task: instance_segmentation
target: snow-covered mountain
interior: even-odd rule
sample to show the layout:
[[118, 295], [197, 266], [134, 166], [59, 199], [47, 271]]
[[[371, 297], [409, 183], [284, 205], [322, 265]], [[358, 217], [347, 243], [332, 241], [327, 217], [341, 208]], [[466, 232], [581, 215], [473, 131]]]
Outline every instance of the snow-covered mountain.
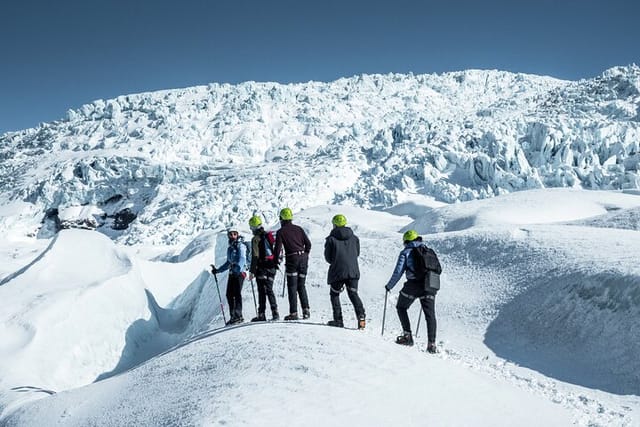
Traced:
[[[562, 186], [595, 189], [640, 188], [638, 169], [640, 162], [640, 67], [630, 66], [610, 69], [597, 78], [575, 82], [507, 72], [474, 70], [436, 75], [364, 75], [330, 82], [284, 85], [273, 83], [220, 84], [125, 96], [106, 101], [100, 100], [68, 112], [66, 119], [0, 137], [0, 200], [24, 200], [32, 208], [20, 214], [33, 219], [25, 231], [47, 237], [60, 221], [98, 229], [123, 242], [181, 244], [199, 230], [222, 228], [237, 218], [260, 212], [272, 220], [282, 205], [298, 209], [326, 203], [347, 203], [362, 207], [387, 208], [401, 201], [406, 192], [422, 193], [444, 202], [473, 200], [525, 189]], [[40, 221], [48, 224], [40, 231]]]
[[[158, 426], [286, 425], [323, 426], [523, 425], [634, 426], [640, 424], [640, 270], [636, 257], [640, 250], [640, 67], [608, 69], [601, 77], [575, 82], [495, 71], [468, 71], [438, 75], [391, 75], [359, 76], [330, 83], [217, 85], [126, 96], [85, 105], [63, 120], [0, 136], [0, 426]], [[294, 209], [294, 222], [303, 226], [313, 243], [307, 284], [313, 317], [308, 321], [242, 325], [222, 328], [226, 274], [213, 278], [206, 268], [224, 261], [227, 243], [223, 228], [233, 223], [244, 229], [253, 212], [263, 215], [269, 228], [277, 228], [277, 211], [286, 205]], [[392, 343], [401, 330], [394, 308], [398, 286], [386, 297], [384, 290], [402, 244], [402, 231], [416, 229], [439, 255], [444, 267], [437, 303], [439, 354], [427, 354], [424, 319], [413, 349]], [[322, 326], [332, 317], [322, 247], [335, 213], [344, 213], [361, 243], [359, 291], [367, 312], [367, 327], [363, 332]], [[254, 315], [251, 283], [243, 288], [245, 320]], [[281, 315], [287, 311], [280, 272], [275, 278]], [[345, 294], [342, 300], [347, 326], [356, 320]], [[417, 303], [409, 315], [416, 328]]]

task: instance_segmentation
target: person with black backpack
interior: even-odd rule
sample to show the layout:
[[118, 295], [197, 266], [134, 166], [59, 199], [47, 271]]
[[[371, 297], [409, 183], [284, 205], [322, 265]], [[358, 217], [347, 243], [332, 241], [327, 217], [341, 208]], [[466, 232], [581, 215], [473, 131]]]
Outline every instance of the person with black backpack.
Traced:
[[393, 274], [384, 288], [389, 292], [406, 272], [406, 281], [399, 295], [396, 307], [404, 333], [396, 338], [396, 344], [412, 346], [414, 345], [409, 317], [407, 311], [415, 299], [419, 299], [424, 313], [428, 332], [428, 342], [427, 351], [432, 354], [437, 352], [436, 341], [435, 297], [439, 287], [439, 276], [442, 270], [440, 263], [434, 251], [423, 243], [421, 238], [415, 230], [409, 230], [403, 234], [404, 247], [399, 256]]
[[329, 326], [344, 327], [340, 299], [340, 294], [346, 286], [347, 294], [355, 309], [358, 329], [365, 329], [365, 310], [362, 302], [358, 294], [358, 283], [360, 276], [358, 257], [360, 253], [360, 246], [359, 239], [347, 225], [347, 218], [339, 213], [332, 218], [333, 229], [325, 241], [324, 256], [326, 261], [330, 264], [327, 276], [327, 282], [330, 286], [330, 298], [333, 314], [333, 319], [327, 323]]
[[242, 301], [241, 292], [246, 274], [245, 270], [247, 263], [247, 247], [243, 238], [235, 228], [231, 227], [227, 232], [228, 241], [229, 245], [227, 249], [227, 258], [224, 264], [217, 268], [213, 265], [211, 265], [213, 275], [229, 270], [226, 294], [230, 313], [230, 319], [226, 325], [230, 325], [244, 322], [242, 311]]
[[275, 239], [273, 232], [264, 230], [260, 216], [254, 215], [249, 221], [249, 225], [253, 233], [251, 245], [251, 249], [250, 278], [255, 275], [258, 291], [258, 312], [256, 317], [251, 320], [253, 322], [266, 321], [265, 310], [266, 312], [266, 299], [270, 300], [269, 301], [272, 316], [271, 321], [279, 320], [279, 316], [276, 297], [273, 291], [274, 280], [276, 273], [276, 263], [274, 255], [274, 249]]

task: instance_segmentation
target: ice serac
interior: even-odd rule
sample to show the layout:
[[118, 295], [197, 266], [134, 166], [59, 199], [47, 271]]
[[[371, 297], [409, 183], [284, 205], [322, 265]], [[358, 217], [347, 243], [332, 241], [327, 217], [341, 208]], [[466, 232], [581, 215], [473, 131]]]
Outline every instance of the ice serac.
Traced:
[[236, 85], [220, 84], [123, 96], [109, 100], [99, 100], [70, 111], [65, 119], [0, 137], [0, 200], [23, 200], [35, 204], [41, 220], [50, 212], [80, 212], [79, 207], [92, 207], [91, 218], [67, 218], [68, 224], [89, 224], [113, 238], [128, 243], [186, 243], [186, 238], [204, 229], [222, 227], [234, 218], [251, 216], [256, 211], [273, 220], [279, 208], [286, 205], [296, 210], [333, 201], [367, 207], [387, 207], [397, 203], [400, 192], [419, 192], [446, 202], [480, 199], [526, 189], [549, 187], [580, 187], [592, 189], [631, 189], [639, 187], [640, 139], [640, 67], [614, 67], [596, 78], [574, 82], [545, 77], [496, 71], [470, 70], [439, 75], [361, 75], [328, 83], [282, 84], [249, 82]]

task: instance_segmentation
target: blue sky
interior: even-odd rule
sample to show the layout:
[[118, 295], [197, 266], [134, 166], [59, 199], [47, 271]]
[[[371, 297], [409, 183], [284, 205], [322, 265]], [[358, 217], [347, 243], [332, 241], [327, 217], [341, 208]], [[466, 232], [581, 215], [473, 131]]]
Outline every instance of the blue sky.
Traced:
[[236, 83], [249, 80], [286, 82], [327, 81], [363, 73], [437, 73], [467, 69], [496, 69], [574, 79], [596, 76], [611, 66], [640, 63], [640, 2], [615, 0], [599, 1], [589, 0], [483, 1], [477, 0], [419, 1], [397, 0], [340, 1], [238, 0], [203, 1], [183, 0], [63, 0], [57, 1], [7, 0], [0, 7], [0, 134], [64, 117], [66, 110], [100, 98], [106, 99], [125, 94], [219, 82]]

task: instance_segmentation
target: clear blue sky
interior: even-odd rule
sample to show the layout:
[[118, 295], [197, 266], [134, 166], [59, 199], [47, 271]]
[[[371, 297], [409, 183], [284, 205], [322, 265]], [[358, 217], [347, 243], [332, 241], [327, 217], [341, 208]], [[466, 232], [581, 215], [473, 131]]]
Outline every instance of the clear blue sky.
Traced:
[[100, 98], [105, 99], [125, 94], [219, 82], [236, 83], [249, 80], [283, 82], [330, 81], [340, 77], [364, 73], [436, 73], [474, 68], [505, 70], [574, 79], [596, 76], [611, 66], [640, 63], [640, 2], [629, 0], [539, 0], [531, 1], [449, 0], [429, 1], [389, 0], [385, 1], [225, 0], [99, 0], [5, 0], [0, 7], [0, 133], [35, 126], [40, 122], [61, 119], [69, 109]]

